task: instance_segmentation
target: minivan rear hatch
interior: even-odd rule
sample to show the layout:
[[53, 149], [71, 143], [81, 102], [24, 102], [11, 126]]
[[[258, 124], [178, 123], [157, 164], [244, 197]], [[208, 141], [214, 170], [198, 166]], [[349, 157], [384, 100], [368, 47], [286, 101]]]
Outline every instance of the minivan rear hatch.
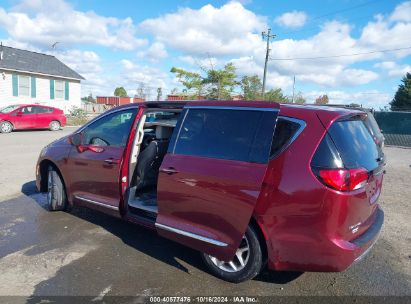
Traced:
[[312, 171], [323, 184], [331, 190], [326, 198], [331, 205], [336, 203], [341, 219], [340, 234], [348, 239], [352, 239], [365, 232], [374, 221], [375, 213], [377, 207], [376, 203], [381, 192], [384, 167], [384, 156], [382, 150], [375, 142], [369, 130], [365, 124], [366, 113], [358, 112], [354, 112], [343, 116], [332, 123], [321, 141], [311, 162]]

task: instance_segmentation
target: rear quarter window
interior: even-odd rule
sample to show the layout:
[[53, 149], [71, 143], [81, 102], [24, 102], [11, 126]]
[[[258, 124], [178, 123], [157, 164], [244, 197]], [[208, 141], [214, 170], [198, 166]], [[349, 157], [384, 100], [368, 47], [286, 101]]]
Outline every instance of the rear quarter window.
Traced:
[[270, 157], [272, 158], [278, 155], [288, 147], [292, 140], [303, 127], [304, 122], [283, 117], [279, 117], [276, 124], [270, 153]]
[[268, 161], [275, 123], [277, 116], [277, 111], [270, 111], [226, 109], [201, 109], [189, 108], [186, 113], [178, 134], [173, 153], [178, 154], [249, 162], [264, 163]]

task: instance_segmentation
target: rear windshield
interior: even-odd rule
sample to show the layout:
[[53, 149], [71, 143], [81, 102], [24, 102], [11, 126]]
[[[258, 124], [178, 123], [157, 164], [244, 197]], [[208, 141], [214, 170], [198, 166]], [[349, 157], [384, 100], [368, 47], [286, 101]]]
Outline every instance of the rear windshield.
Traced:
[[351, 169], [352, 168], [358, 168], [362, 167], [370, 171], [376, 169], [378, 166], [378, 159], [379, 155], [378, 148], [373, 139], [363, 120], [344, 120], [342, 121], [337, 121], [329, 128], [328, 133], [333, 141], [337, 149], [345, 168]]

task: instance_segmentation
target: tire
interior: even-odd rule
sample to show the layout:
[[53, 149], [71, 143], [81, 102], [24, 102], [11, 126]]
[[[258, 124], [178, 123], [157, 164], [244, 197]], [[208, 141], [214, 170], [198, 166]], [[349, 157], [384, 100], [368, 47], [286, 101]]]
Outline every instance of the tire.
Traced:
[[[237, 283], [252, 279], [260, 273], [264, 264], [262, 247], [259, 240], [258, 235], [254, 228], [249, 225], [239, 247], [232, 261], [228, 262], [224, 262], [217, 259], [216, 258], [204, 253], [201, 254], [204, 261], [211, 273], [220, 278], [227, 281]], [[236, 255], [240, 255], [243, 262], [242, 264], [240, 260]], [[236, 266], [237, 270], [233, 268], [231, 262]], [[244, 248], [248, 248], [248, 255]]]
[[63, 181], [59, 174], [53, 166], [49, 166], [48, 170], [47, 181], [47, 203], [49, 211], [59, 211], [67, 209], [67, 198]]
[[6, 121], [4, 121], [0, 123], [0, 133], [8, 133], [12, 132], [13, 128], [13, 126], [10, 122]]
[[58, 121], [52, 121], [51, 123], [50, 121], [49, 128], [52, 131], [56, 131], [60, 130], [61, 126], [60, 122]]

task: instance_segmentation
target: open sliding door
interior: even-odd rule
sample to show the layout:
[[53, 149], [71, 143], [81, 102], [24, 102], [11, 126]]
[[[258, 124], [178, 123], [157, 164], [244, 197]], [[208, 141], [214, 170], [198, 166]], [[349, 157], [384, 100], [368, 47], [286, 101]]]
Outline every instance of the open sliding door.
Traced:
[[158, 186], [158, 213], [156, 227], [159, 234], [193, 248], [212, 255], [223, 260], [231, 260], [246, 230], [259, 196], [267, 165], [278, 109], [266, 108], [195, 106], [188, 105], [185, 110], [173, 134], [173, 138], [161, 167]]

